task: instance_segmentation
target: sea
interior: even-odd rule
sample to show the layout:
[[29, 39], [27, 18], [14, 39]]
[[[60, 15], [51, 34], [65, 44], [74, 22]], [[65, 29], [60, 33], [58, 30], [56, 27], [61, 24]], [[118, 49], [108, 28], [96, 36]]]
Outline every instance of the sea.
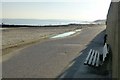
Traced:
[[3, 24], [16, 25], [35, 25], [39, 26], [52, 25], [61, 25], [74, 24], [87, 24], [91, 23], [87, 21], [73, 20], [68, 20], [54, 19], [1, 19], [0, 23], [2, 24], [3, 22]]

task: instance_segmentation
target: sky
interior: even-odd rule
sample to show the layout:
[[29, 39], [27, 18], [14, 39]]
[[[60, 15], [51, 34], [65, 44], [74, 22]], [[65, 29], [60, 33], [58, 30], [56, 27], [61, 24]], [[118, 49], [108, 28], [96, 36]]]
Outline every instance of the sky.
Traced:
[[3, 0], [1, 4], [0, 2], [0, 9], [2, 13], [1, 12], [0, 18], [4, 18], [17, 19], [61, 19], [74, 20], [78, 20], [91, 21], [101, 19], [106, 19], [106, 16], [109, 8], [110, 2], [112, 0], [65, 0], [67, 1], [63, 0], [43, 0], [45, 1], [41, 0], [41, 1], [34, 0], [34, 3], [32, 0], [28, 1], [22, 0], [24, 1], [20, 0], [11, 0], [11, 2], [8, 0], [5, 1]]

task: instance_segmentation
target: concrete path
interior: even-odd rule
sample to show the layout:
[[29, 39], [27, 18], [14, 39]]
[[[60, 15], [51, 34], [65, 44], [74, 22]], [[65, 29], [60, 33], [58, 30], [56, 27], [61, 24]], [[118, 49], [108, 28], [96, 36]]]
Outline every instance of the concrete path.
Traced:
[[71, 62], [72, 64], [69, 68], [65, 69], [63, 73], [62, 73], [57, 77], [62, 78], [74, 78], [87, 79], [92, 78], [90, 79], [95, 80], [99, 78], [106, 79], [110, 79], [111, 77], [111, 66], [110, 68], [111, 64], [111, 54], [109, 54], [107, 58], [106, 59], [106, 60], [103, 65], [97, 68], [86, 65], [84, 65], [84, 62], [87, 56], [90, 49], [93, 49], [99, 51], [101, 53], [102, 53], [103, 45], [104, 40], [105, 30], [103, 31], [99, 34], [89, 43], [85, 49], [80, 52], [81, 54], [81, 55], [77, 57]]
[[[100, 49], [99, 47], [103, 46], [102, 45], [103, 37], [104, 33], [102, 32], [105, 28], [104, 26], [102, 27], [98, 27], [86, 28], [82, 30], [79, 34], [74, 35], [71, 37], [64, 38], [58, 39], [50, 39], [44, 42], [33, 45], [21, 50], [16, 52], [9, 57], [6, 54], [7, 59], [2, 63], [3, 72], [2, 70], [3, 76], [5, 78], [46, 78], [65, 77], [71, 78], [78, 77], [90, 77], [88, 76], [96, 77], [96, 75], [100, 77], [104, 77], [104, 75], [100, 72], [98, 70], [94, 72], [94, 68], [92, 72], [91, 71], [90, 67], [83, 65], [83, 60], [84, 62], [86, 55], [87, 57], [87, 50], [88, 52], [89, 48]], [[90, 44], [88, 43], [91, 41], [92, 41]], [[10, 53], [9, 55], [11, 55]], [[93, 39], [95, 40], [92, 40]], [[97, 72], [99, 73], [96, 73]]]

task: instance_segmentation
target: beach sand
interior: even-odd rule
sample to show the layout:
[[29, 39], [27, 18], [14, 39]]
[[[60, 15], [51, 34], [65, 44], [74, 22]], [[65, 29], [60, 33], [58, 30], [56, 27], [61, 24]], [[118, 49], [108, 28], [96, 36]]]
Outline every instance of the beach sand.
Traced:
[[73, 26], [69, 26], [65, 27], [67, 26], [63, 27], [65, 26], [59, 27], [27, 27], [15, 28], [3, 29], [2, 32], [2, 55], [7, 54], [11, 52], [16, 50], [17, 49], [23, 47], [21, 48], [28, 46], [26, 45], [31, 45], [31, 44], [44, 41], [51, 37], [61, 33], [72, 31], [76, 29], [80, 29], [82, 26], [82, 28], [93, 27], [100, 26], [98, 25], [94, 25], [90, 26], [92, 25], [81, 26], [77, 26], [71, 25]]
[[73, 30], [77, 28], [78, 27], [74, 27], [74, 26], [72, 27], [39, 27], [41, 28], [37, 27], [38, 28], [33, 27], [27, 28], [29, 27], [21, 28], [11, 28], [2, 30], [2, 47], [3, 55], [13, 51], [14, 49], [18, 49], [17, 48], [26, 46], [26, 45], [38, 42], [43, 41], [47, 39], [52, 36], [54, 36], [58, 34]]

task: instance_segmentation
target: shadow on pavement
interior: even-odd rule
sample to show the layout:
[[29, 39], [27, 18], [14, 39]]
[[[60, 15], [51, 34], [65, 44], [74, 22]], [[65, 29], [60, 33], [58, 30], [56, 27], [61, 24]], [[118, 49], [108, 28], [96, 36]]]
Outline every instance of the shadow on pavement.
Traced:
[[91, 48], [95, 50], [99, 50], [97, 51], [102, 52], [102, 49], [104, 40], [105, 30], [103, 31], [94, 38], [86, 47], [87, 48], [81, 51], [79, 56], [77, 57], [72, 61], [71, 62], [70, 64], [72, 65], [70, 66], [61, 73], [58, 77], [59, 79], [70, 78], [111, 78], [111, 67], [110, 69], [111, 63], [110, 65], [111, 59], [109, 54], [108, 59], [107, 58], [103, 65], [97, 68], [86, 65], [84, 65], [84, 62], [87, 56], [89, 51]]

